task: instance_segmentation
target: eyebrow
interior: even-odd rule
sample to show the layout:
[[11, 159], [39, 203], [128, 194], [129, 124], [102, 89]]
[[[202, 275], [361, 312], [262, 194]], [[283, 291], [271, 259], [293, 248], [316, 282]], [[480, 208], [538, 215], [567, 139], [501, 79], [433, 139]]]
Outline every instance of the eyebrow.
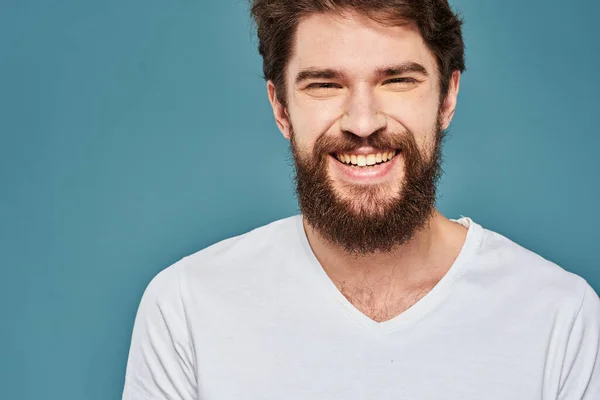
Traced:
[[407, 63], [386, 67], [377, 69], [375, 74], [379, 77], [386, 77], [404, 74], [407, 73], [417, 73], [422, 75], [426, 77], [430, 75], [427, 70], [423, 65], [415, 62], [407, 62]]
[[[426, 68], [421, 64], [414, 62], [408, 62], [406, 63], [378, 68], [375, 73], [378, 78], [382, 78], [410, 73], [417, 73], [427, 77], [429, 74]], [[296, 84], [300, 84], [304, 81], [312, 79], [329, 79], [333, 80], [338, 79], [343, 79], [346, 75], [342, 71], [328, 68], [327, 69], [311, 68], [307, 68], [301, 70], [297, 75], [295, 81]]]
[[346, 76], [343, 72], [333, 69], [324, 69], [312, 68], [308, 68], [300, 71], [297, 75], [295, 81], [296, 84], [300, 84], [304, 81], [312, 79], [340, 79]]

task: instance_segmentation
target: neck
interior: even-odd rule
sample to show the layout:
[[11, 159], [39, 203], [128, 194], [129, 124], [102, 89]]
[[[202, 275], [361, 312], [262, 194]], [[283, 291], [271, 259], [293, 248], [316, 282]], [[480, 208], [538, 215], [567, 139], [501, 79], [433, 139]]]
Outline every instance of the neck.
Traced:
[[389, 291], [390, 288], [408, 291], [412, 288], [422, 286], [425, 282], [437, 283], [451, 266], [463, 245], [467, 230], [462, 226], [445, 218], [439, 212], [435, 211], [428, 224], [415, 235], [411, 240], [389, 252], [364, 255], [356, 255], [348, 253], [341, 247], [327, 240], [308, 224], [304, 220], [304, 225], [308, 240], [316, 257], [327, 274], [339, 288], [344, 286], [370, 290], [375, 296], [382, 291]]

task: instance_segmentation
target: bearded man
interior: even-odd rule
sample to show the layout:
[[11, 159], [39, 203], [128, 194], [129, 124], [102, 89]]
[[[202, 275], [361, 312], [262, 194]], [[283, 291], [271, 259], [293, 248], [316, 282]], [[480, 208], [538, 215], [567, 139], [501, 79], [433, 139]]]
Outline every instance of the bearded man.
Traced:
[[444, 0], [254, 0], [250, 8], [257, 27], [268, 95], [277, 125], [290, 143], [296, 170], [296, 185], [301, 215], [277, 221], [190, 255], [159, 273], [147, 287], [137, 314], [127, 368], [123, 399], [196, 399], [213, 400], [266, 399], [549, 400], [600, 400], [600, 299], [586, 281], [465, 217], [450, 221], [435, 209], [436, 184], [440, 175], [441, 145], [456, 108], [461, 73], [465, 70], [461, 21]]

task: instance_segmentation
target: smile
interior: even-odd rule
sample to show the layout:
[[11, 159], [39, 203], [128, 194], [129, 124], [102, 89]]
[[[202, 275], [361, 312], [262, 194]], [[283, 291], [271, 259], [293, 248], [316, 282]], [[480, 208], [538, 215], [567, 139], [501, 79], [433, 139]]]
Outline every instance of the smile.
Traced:
[[397, 149], [391, 151], [381, 152], [369, 154], [359, 154], [337, 153], [333, 156], [340, 162], [348, 165], [360, 167], [367, 167], [385, 163], [391, 161], [398, 153]]

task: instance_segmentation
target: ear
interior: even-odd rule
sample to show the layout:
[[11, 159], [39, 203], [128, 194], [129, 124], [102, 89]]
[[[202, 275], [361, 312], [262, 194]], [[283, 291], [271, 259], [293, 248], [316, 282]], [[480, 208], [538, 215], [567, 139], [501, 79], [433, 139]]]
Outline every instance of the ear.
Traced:
[[286, 109], [278, 99], [275, 86], [270, 79], [267, 83], [267, 88], [269, 100], [271, 104], [276, 122], [278, 127], [286, 139], [290, 140], [290, 125], [289, 116]]
[[443, 130], [447, 129], [450, 124], [454, 114], [456, 108], [461, 76], [460, 71], [453, 71], [449, 84], [448, 93], [442, 105], [441, 114], [442, 112], [442, 128]]

